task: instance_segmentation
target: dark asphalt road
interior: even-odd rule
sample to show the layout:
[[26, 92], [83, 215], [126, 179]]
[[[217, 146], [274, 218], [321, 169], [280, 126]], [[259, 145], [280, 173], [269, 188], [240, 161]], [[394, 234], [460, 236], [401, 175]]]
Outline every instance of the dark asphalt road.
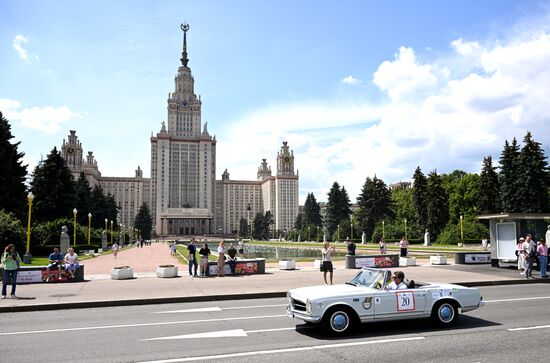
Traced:
[[480, 288], [487, 303], [485, 307], [461, 316], [456, 327], [447, 331], [435, 328], [426, 320], [364, 324], [354, 335], [341, 339], [326, 338], [319, 328], [307, 326], [285, 316], [286, 299], [239, 300], [218, 302], [139, 306], [0, 314], [0, 362], [130, 362], [207, 360], [237, 362], [260, 361], [343, 362], [387, 361], [438, 362], [518, 362], [526, 359], [525, 344], [529, 342], [528, 359], [532, 361], [547, 360], [550, 341], [550, 284], [535, 284]]

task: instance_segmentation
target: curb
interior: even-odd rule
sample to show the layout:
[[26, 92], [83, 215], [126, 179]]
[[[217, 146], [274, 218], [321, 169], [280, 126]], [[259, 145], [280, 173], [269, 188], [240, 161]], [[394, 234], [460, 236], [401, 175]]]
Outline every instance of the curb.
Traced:
[[[130, 300], [94, 301], [50, 304], [12, 306], [0, 307], [0, 313], [20, 312], [41, 311], [94, 308], [113, 307], [161, 304], [201, 302], [211, 301], [244, 300], [270, 298], [279, 298], [286, 297], [287, 291], [255, 293], [237, 295], [220, 295], [198, 296], [175, 297], [161, 298], [134, 299]], [[467, 287], [478, 287], [525, 284], [550, 283], [550, 279], [515, 280], [482, 281], [472, 282], [459, 282], [454, 284], [461, 285]]]

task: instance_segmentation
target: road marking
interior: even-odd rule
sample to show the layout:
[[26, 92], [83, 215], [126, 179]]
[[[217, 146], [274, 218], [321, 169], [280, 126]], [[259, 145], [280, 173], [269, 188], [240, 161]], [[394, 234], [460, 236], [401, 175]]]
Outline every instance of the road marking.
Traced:
[[279, 314], [277, 315], [249, 316], [245, 317], [221, 318], [194, 320], [163, 322], [150, 323], [128, 324], [120, 325], [98, 326], [54, 329], [42, 330], [28, 331], [10, 332], [0, 333], [0, 336], [35, 334], [56, 332], [75, 331], [98, 330], [122, 328], [126, 328], [150, 326], [175, 325], [182, 324], [197, 323], [241, 320], [260, 319], [273, 318], [286, 317], [286, 314]]
[[251, 309], [259, 308], [274, 307], [285, 307], [289, 304], [272, 304], [270, 305], [257, 305], [251, 306], [229, 307], [222, 308], [220, 307], [210, 307], [191, 309], [175, 310], [167, 311], [153, 312], [156, 314], [183, 313], [198, 312], [219, 312], [223, 310]]
[[485, 303], [504, 302], [518, 301], [537, 300], [546, 299], [550, 299], [550, 296], [544, 296], [542, 297], [535, 297], [515, 298], [508, 299], [490, 300], [484, 300]]
[[206, 308], [187, 309], [181, 310], [163, 311], [157, 312], [153, 312], [156, 314], [160, 314], [179, 313], [183, 313], [202, 312], [218, 312], [222, 311], [222, 309], [218, 307], [208, 307]]
[[287, 348], [271, 350], [255, 351], [236, 353], [225, 354], [205, 356], [187, 357], [171, 359], [151, 361], [145, 361], [139, 363], [171, 363], [204, 360], [222, 359], [260, 355], [278, 354], [283, 353], [306, 351], [310, 351], [322, 349], [329, 349], [349, 347], [378, 344], [412, 341], [424, 340], [426, 337], [412, 337], [410, 338], [386, 339], [381, 340], [365, 341], [347, 343], [329, 344], [313, 346], [308, 346], [292, 348]]
[[514, 331], [534, 330], [537, 329], [546, 329], [550, 328], [550, 325], [543, 325], [545, 326], [540, 326], [526, 327], [512, 328], [506, 330], [513, 332]]
[[140, 341], [147, 341], [168, 340], [188, 339], [207, 338], [213, 338], [236, 337], [248, 337], [247, 333], [242, 329], [233, 329], [235, 330], [230, 330], [210, 332], [189, 334], [156, 338], [144, 339]]
[[256, 330], [252, 330], [246, 331], [242, 329], [238, 329], [219, 331], [199, 333], [171, 336], [155, 338], [143, 339], [141, 341], [171, 340], [187, 339], [206, 338], [213, 338], [236, 337], [246, 337], [250, 334], [254, 333], [273, 332], [278, 331], [299, 330], [309, 328], [307, 327], [299, 329], [295, 327], [288, 327], [286, 328], [279, 328]]

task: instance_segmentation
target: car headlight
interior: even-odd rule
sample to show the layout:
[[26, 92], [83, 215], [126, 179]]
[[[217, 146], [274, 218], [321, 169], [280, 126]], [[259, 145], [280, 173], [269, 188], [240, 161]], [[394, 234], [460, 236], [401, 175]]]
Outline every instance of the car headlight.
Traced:
[[310, 314], [312, 313], [312, 309], [311, 302], [308, 298], [306, 301], [306, 311], [309, 315]]

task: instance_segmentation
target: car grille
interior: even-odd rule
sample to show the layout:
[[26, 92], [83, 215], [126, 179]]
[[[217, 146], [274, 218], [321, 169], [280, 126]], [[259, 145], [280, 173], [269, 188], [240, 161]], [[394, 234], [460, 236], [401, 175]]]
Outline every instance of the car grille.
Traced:
[[291, 301], [292, 308], [299, 311], [306, 311], [306, 304], [303, 302], [292, 298]]

